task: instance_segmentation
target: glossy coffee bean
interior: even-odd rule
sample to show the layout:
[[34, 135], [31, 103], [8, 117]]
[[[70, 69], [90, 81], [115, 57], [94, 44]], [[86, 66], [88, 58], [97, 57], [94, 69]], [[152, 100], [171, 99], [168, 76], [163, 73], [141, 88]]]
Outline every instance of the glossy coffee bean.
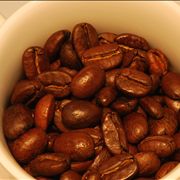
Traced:
[[125, 33], [118, 35], [115, 39], [115, 41], [119, 44], [125, 45], [133, 48], [145, 50], [147, 51], [150, 48], [148, 42], [143, 38], [134, 34], [126, 33]]
[[20, 80], [15, 86], [12, 93], [11, 99], [11, 103], [13, 104], [20, 103], [24, 103], [29, 104], [37, 99], [42, 96], [43, 93], [42, 92], [43, 87], [41, 83], [37, 81], [33, 80]]
[[98, 171], [89, 171], [89, 170], [83, 175], [82, 180], [101, 180], [100, 175]]
[[171, 109], [178, 113], [180, 110], [180, 100], [175, 100], [170, 98], [166, 96], [164, 96], [164, 100], [166, 105]]
[[49, 68], [49, 61], [45, 55], [44, 49], [36, 46], [37, 47], [31, 47], [25, 50], [25, 51], [22, 58], [23, 67], [25, 74], [28, 79], [33, 79], [39, 74], [43, 72], [48, 70]]
[[174, 153], [176, 147], [175, 144], [174, 139], [172, 137], [164, 135], [165, 136], [149, 136], [141, 141], [138, 146], [139, 151], [145, 152], [149, 152], [150, 151], [154, 152], [160, 157], [167, 157]]
[[147, 53], [147, 61], [149, 65], [149, 72], [152, 74], [164, 75], [167, 73], [168, 69], [168, 62], [167, 58], [160, 50], [154, 49], [150, 49]]
[[47, 136], [47, 151], [49, 152], [53, 152], [53, 148], [54, 142], [56, 138], [57, 136], [58, 138], [59, 133], [51, 132], [52, 133], [48, 133]]
[[126, 150], [127, 148], [127, 142], [125, 134], [120, 118], [117, 113], [113, 112], [109, 112], [105, 114], [102, 120], [102, 130], [104, 138], [105, 143], [110, 152], [115, 155], [117, 154], [121, 154], [123, 150]]
[[151, 94], [155, 93], [158, 89], [158, 88], [160, 85], [160, 76], [157, 74], [152, 74], [150, 75], [152, 82], [152, 87], [150, 92]]
[[12, 140], [17, 138], [24, 133], [33, 126], [34, 122], [34, 119], [32, 118], [31, 111], [25, 106], [21, 104], [17, 104], [9, 107], [5, 110], [3, 120], [3, 130], [6, 137], [7, 138]]
[[103, 44], [105, 45], [100, 45], [89, 49], [85, 51], [82, 55], [82, 62], [85, 66], [93, 64], [97, 65], [101, 68], [105, 70], [111, 69], [116, 67], [119, 66], [122, 60], [122, 52], [118, 45], [116, 44]]
[[30, 168], [33, 173], [39, 176], [45, 176], [49, 177], [57, 175], [63, 172], [69, 168], [70, 164], [70, 160], [69, 156], [66, 155], [61, 153], [44, 153], [46, 154], [39, 155], [29, 163]]
[[153, 152], [139, 152], [141, 153], [137, 153], [135, 156], [136, 159], [138, 164], [138, 171], [139, 169], [138, 174], [141, 176], [148, 176], [153, 174], [159, 169], [160, 165], [160, 160], [157, 155]]
[[134, 112], [141, 113], [147, 120], [148, 117], [146, 113], [142, 108], [143, 107], [139, 106], [135, 109], [136, 111]]
[[102, 44], [108, 44], [115, 43], [115, 41], [114, 41], [117, 35], [113, 33], [107, 32], [103, 32], [105, 33], [100, 33], [98, 36], [99, 43]]
[[91, 165], [93, 162], [93, 160], [86, 160], [88, 161], [78, 162], [72, 162], [71, 165], [71, 170], [75, 171], [76, 172], [81, 174], [85, 172], [86, 170], [87, 172], [87, 170]]
[[175, 161], [172, 161], [168, 162], [162, 165], [158, 171], [155, 176], [156, 179], [160, 179], [166, 175], [167, 174], [179, 164], [180, 163]]
[[180, 74], [172, 72], [167, 73], [164, 77], [163, 75], [162, 82], [162, 89], [166, 95], [173, 99], [180, 100]]
[[131, 143], [138, 143], [138, 142], [146, 137], [148, 132], [148, 126], [147, 119], [140, 113], [135, 112], [131, 113], [124, 117], [123, 122], [124, 128], [128, 142]]
[[50, 71], [54, 71], [58, 70], [61, 66], [61, 62], [59, 58], [58, 60], [55, 61], [50, 64], [50, 68], [49, 69]]
[[72, 34], [73, 45], [75, 49], [78, 55], [80, 59], [84, 51], [90, 48], [98, 45], [98, 36], [96, 30], [91, 24], [87, 23], [78, 23], [74, 28]]
[[130, 68], [124, 68], [126, 69], [121, 69], [121, 70], [120, 74], [116, 76], [116, 85], [119, 91], [124, 94], [133, 97], [141, 97], [147, 95], [150, 91], [152, 86], [152, 82], [149, 76], [144, 73], [140, 71], [135, 70]]
[[117, 92], [114, 88], [110, 87], [105, 87], [101, 89], [98, 93], [96, 98], [96, 102], [100, 105], [103, 106], [105, 106], [105, 107], [112, 103], [115, 99], [117, 95]]
[[61, 175], [59, 179], [60, 180], [81, 180], [81, 176], [77, 173], [71, 170], [69, 170], [67, 171], [62, 174]]
[[52, 120], [54, 115], [55, 104], [55, 100], [53, 95], [49, 94], [46, 95], [40, 99], [38, 103], [36, 104], [35, 109], [35, 126], [38, 127], [43, 128], [41, 129], [45, 130], [47, 129], [49, 124]]
[[88, 127], [97, 125], [101, 117], [102, 112], [100, 108], [90, 102], [81, 100], [75, 100], [64, 106], [64, 107], [62, 110], [62, 120], [65, 126], [71, 129], [87, 128]]
[[121, 179], [132, 179], [132, 177], [136, 174], [138, 170], [138, 166], [134, 158], [130, 155], [126, 153], [119, 155], [117, 155], [112, 157], [106, 161], [100, 166], [99, 171], [100, 174], [102, 179], [110, 180]]
[[156, 100], [149, 96], [147, 96], [145, 97], [140, 99], [140, 103], [142, 108], [146, 111], [147, 114], [156, 119], [159, 119], [163, 117], [163, 109], [160, 103], [159, 104]]
[[71, 69], [67, 67], [60, 67], [58, 70], [65, 73], [69, 74], [72, 78], [79, 72], [74, 69]]
[[57, 137], [54, 143], [54, 148], [53, 146], [54, 152], [58, 152], [65, 153], [69, 155], [73, 161], [84, 161], [90, 158], [94, 155], [94, 144], [92, 138], [88, 134], [80, 132], [72, 132], [74, 131], [70, 132], [63, 133]]
[[58, 31], [52, 34], [47, 40], [44, 46], [45, 52], [48, 58], [52, 61], [57, 59], [58, 58], [60, 49], [64, 42], [69, 39], [70, 35], [70, 31], [66, 30], [62, 30]]
[[32, 129], [31, 129], [26, 132], [13, 142], [11, 149], [11, 151], [14, 157], [18, 162], [22, 163], [26, 163], [33, 159], [35, 157], [39, 154], [44, 150], [47, 143], [47, 137], [45, 133], [42, 129], [38, 128], [34, 128]]
[[71, 85], [71, 90], [73, 95], [78, 98], [85, 98], [90, 97], [96, 93], [104, 84], [105, 80], [105, 75], [104, 71], [97, 66], [93, 65], [89, 66], [88, 66], [80, 70], [78, 74], [74, 77], [72, 82]]

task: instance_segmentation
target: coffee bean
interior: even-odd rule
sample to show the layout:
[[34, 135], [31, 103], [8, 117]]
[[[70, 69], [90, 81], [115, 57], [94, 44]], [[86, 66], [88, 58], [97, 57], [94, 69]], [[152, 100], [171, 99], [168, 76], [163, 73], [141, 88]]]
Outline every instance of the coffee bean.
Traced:
[[93, 65], [83, 68], [79, 73], [73, 78], [73, 80], [71, 84], [71, 88], [72, 94], [76, 97], [81, 98], [85, 98], [90, 97], [96, 93], [103, 85], [105, 80], [105, 75], [104, 71], [97, 66]]
[[94, 144], [92, 139], [88, 134], [80, 132], [72, 132], [74, 131], [70, 132], [63, 133], [57, 137], [54, 143], [54, 148], [53, 146], [54, 152], [58, 152], [65, 153], [69, 155], [70, 155], [71, 159], [75, 161], [84, 161], [90, 158], [94, 155]]
[[180, 100], [174, 100], [166, 96], [164, 96], [164, 100], [166, 105], [171, 109], [178, 113], [180, 110]]
[[61, 66], [61, 62], [60, 59], [59, 59], [55, 61], [50, 64], [50, 69], [49, 67], [50, 71], [54, 71], [58, 70]]
[[60, 176], [59, 180], [81, 180], [81, 176], [77, 173], [71, 170], [69, 170], [65, 172]]
[[175, 134], [174, 134], [173, 138], [174, 136], [174, 140], [176, 145], [176, 149], [179, 150], [180, 150], [180, 132], [179, 132]]
[[134, 155], [138, 153], [138, 150], [136, 146], [129, 143], [127, 145], [128, 149], [128, 153], [132, 155]]
[[61, 67], [60, 66], [59, 71], [69, 74], [72, 78], [79, 72], [74, 69], [72, 69], [65, 67]]
[[93, 64], [97, 65], [101, 68], [105, 70], [111, 69], [116, 67], [119, 66], [122, 60], [122, 52], [118, 45], [114, 44], [106, 44], [98, 46], [89, 49], [85, 51], [82, 55], [82, 62], [85, 66]]
[[164, 136], [166, 135], [162, 136], [149, 136], [144, 139], [139, 143], [138, 147], [139, 151], [145, 152], [149, 152], [150, 151], [154, 152], [160, 157], [166, 157], [174, 153], [176, 146], [175, 148], [175, 143], [172, 137], [168, 136]]
[[71, 170], [72, 170], [78, 173], [84, 173], [86, 170], [87, 172], [87, 170], [91, 165], [93, 162], [93, 160], [86, 160], [88, 161], [78, 162], [72, 162], [71, 165]]
[[132, 97], [141, 97], [147, 95], [150, 91], [152, 86], [152, 82], [149, 76], [144, 73], [133, 69], [127, 68], [123, 69], [121, 69], [121, 71], [116, 77], [116, 85], [119, 91], [126, 95], [128, 95]]
[[160, 76], [157, 74], [152, 74], [150, 75], [152, 82], [151, 94], [155, 93], [157, 91], [160, 84]]
[[107, 32], [103, 32], [105, 33], [101, 33], [98, 35], [99, 43], [102, 44], [108, 44], [115, 43], [115, 41], [114, 41], [117, 35], [113, 33]]
[[49, 152], [53, 152], [53, 148], [54, 142], [56, 138], [59, 134], [60, 133], [51, 132], [53, 133], [48, 133], [47, 136], [47, 151]]
[[100, 175], [97, 171], [88, 171], [83, 175], [82, 180], [101, 180]]

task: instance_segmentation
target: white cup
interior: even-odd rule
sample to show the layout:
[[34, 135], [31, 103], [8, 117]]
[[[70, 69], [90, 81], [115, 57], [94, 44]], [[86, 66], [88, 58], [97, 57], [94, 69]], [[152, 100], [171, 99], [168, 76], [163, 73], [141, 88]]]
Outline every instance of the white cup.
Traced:
[[[180, 72], [180, 7], [173, 2], [144, 2], [146, 1], [138, 2], [113, 2], [107, 1], [103, 2], [93, 1], [81, 1], [77, 2], [69, 1], [54, 2], [48, 1], [42, 2], [32, 2], [28, 3], [8, 19], [0, 30], [0, 121], [0, 155], [0, 162], [9, 172], [19, 180], [29, 180], [33, 178], [26, 173], [22, 169], [13, 158], [8, 149], [3, 135], [2, 126], [2, 119], [3, 111], [6, 105], [11, 92], [14, 85], [20, 76], [21, 72], [21, 57], [24, 50], [28, 47], [34, 45], [38, 45], [42, 46], [49, 35], [54, 32], [61, 29], [72, 29], [75, 24], [82, 22], [88, 22], [94, 25], [98, 32], [108, 31], [117, 33], [127, 32], [134, 33], [143, 37], [149, 41], [150, 45], [161, 50], [165, 53], [176, 70]], [[176, 180], [180, 175], [180, 166], [178, 166], [163, 179], [172, 180]]]

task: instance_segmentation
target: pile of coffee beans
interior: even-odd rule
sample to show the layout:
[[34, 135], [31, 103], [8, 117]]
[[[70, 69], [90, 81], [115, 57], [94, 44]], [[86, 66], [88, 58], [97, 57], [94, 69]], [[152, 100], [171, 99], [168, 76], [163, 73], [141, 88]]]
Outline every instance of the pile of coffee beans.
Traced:
[[159, 50], [152, 48], [145, 39], [137, 35], [126, 33], [118, 35], [110, 32], [98, 33], [90, 23], [80, 23], [74, 27], [72, 33], [68, 30], [61, 30], [54, 33], [47, 39], [43, 48], [38, 46], [30, 47], [23, 52], [22, 61], [24, 78], [16, 83], [11, 96], [10, 103], [4, 113], [3, 124], [4, 133], [10, 150], [15, 159], [27, 172], [38, 180], [123, 180], [127, 179], [146, 180], [159, 179], [177, 166], [180, 160], [180, 74], [170, 71], [170, 67], [167, 57]]

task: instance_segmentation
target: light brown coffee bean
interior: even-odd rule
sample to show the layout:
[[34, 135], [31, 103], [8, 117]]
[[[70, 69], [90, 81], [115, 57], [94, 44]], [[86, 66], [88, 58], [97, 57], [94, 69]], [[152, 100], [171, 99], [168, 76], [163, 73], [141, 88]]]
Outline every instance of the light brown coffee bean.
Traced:
[[166, 105], [171, 109], [178, 113], [180, 110], [180, 100], [175, 100], [170, 98], [166, 96], [164, 96], [164, 100]]
[[107, 32], [102, 32], [104, 33], [100, 33], [98, 36], [99, 44], [108, 44], [115, 43], [115, 41], [114, 41], [117, 35], [113, 33]]

